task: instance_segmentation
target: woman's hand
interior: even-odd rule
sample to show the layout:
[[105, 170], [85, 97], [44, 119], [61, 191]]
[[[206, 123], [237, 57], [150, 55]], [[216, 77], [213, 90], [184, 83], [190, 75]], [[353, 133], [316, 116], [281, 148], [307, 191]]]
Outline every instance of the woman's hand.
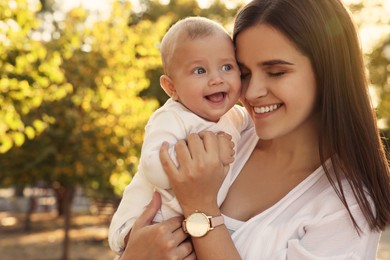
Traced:
[[184, 233], [181, 227], [183, 218], [181, 217], [175, 217], [161, 223], [151, 224], [157, 212], [161, 206], [161, 195], [155, 192], [152, 200], [143, 213], [134, 224], [129, 236], [125, 250], [120, 259], [123, 260], [163, 259], [179, 259], [192, 260], [196, 259], [195, 253], [187, 234]]
[[173, 190], [183, 210], [185, 217], [197, 209], [211, 214], [219, 212], [217, 201], [217, 195], [219, 190], [226, 175], [227, 171], [224, 171], [224, 166], [220, 159], [220, 153], [218, 136], [211, 132], [202, 132], [198, 134], [192, 134], [188, 136], [187, 143], [183, 140], [179, 141], [175, 146], [178, 163], [178, 167], [173, 163], [169, 156], [167, 143], [163, 144], [160, 150], [160, 159], [163, 167], [168, 176]]

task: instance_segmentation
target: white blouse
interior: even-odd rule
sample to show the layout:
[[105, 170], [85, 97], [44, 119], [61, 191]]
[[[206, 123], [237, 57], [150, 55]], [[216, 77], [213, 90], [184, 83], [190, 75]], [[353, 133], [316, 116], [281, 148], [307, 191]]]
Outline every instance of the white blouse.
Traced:
[[[320, 167], [273, 206], [245, 222], [236, 220], [225, 216], [225, 224], [231, 233], [234, 243], [242, 258], [246, 260], [284, 259], [303, 260], [316, 259], [321, 260], [362, 259], [375, 260], [380, 236], [380, 232], [371, 231], [353, 195], [351, 188], [345, 179], [343, 185], [348, 206], [362, 232], [358, 234], [347, 211], [328, 180], [322, 167]], [[242, 164], [235, 164], [233, 171], [236, 175], [230, 176], [230, 186], [236, 178], [252, 151], [258, 139], [253, 133], [249, 132], [241, 138], [240, 146], [245, 146], [248, 152], [241, 154], [242, 158], [236, 158], [236, 162], [242, 162]], [[325, 163], [331, 174], [333, 170], [330, 160]], [[239, 150], [244, 148], [238, 146]]]

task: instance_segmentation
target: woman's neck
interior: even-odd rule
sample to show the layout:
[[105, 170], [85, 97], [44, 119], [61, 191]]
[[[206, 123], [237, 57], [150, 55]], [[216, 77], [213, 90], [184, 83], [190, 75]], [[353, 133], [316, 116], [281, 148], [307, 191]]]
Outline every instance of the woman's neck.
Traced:
[[270, 140], [259, 140], [259, 141], [255, 149], [258, 152], [262, 153], [262, 155], [270, 160], [275, 160], [291, 168], [291, 167], [304, 168], [310, 170], [315, 170], [320, 165], [319, 144], [319, 124], [315, 120], [311, 120], [310, 124], [303, 125], [298, 129], [286, 135]]

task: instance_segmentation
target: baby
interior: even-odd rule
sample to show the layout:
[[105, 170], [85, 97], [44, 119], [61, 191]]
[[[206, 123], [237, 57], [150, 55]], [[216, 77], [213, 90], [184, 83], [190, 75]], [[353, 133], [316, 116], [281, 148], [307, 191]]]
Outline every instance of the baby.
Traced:
[[[170, 157], [175, 160], [174, 144], [179, 140], [186, 139], [189, 134], [206, 130], [217, 133], [221, 132], [228, 133], [235, 144], [240, 137], [241, 132], [252, 127], [252, 123], [244, 108], [236, 104], [240, 96], [241, 88], [240, 71], [235, 58], [235, 53], [232, 41], [229, 35], [221, 25], [209, 19], [200, 17], [189, 17], [178, 22], [171, 27], [163, 38], [161, 45], [161, 52], [164, 74], [160, 78], [161, 86], [170, 98], [164, 105], [153, 113], [146, 126], [144, 142], [142, 148], [139, 168], [131, 183], [127, 186], [120, 204], [112, 220], [109, 231], [109, 241], [111, 249], [119, 254], [123, 251], [125, 237], [130, 230], [134, 222], [152, 198], [153, 190], [157, 190], [162, 196], [162, 208], [153, 221], [159, 222], [182, 214], [181, 208], [172, 191], [167, 177], [161, 165], [159, 157], [159, 150], [163, 141], [170, 143]], [[228, 166], [233, 160], [230, 147], [224, 150], [222, 146], [231, 142], [220, 142], [221, 150], [226, 152], [220, 156], [223, 165]], [[229, 187], [229, 183], [224, 183], [219, 191], [218, 200], [219, 206], [225, 198]]]

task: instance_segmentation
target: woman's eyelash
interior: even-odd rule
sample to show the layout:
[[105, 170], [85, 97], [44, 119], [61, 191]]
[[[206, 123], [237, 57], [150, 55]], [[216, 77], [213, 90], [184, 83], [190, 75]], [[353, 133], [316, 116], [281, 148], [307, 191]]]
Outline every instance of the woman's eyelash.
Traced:
[[284, 75], [286, 73], [283, 71], [279, 71], [281, 72], [268, 72], [268, 75], [271, 77], [276, 77]]

